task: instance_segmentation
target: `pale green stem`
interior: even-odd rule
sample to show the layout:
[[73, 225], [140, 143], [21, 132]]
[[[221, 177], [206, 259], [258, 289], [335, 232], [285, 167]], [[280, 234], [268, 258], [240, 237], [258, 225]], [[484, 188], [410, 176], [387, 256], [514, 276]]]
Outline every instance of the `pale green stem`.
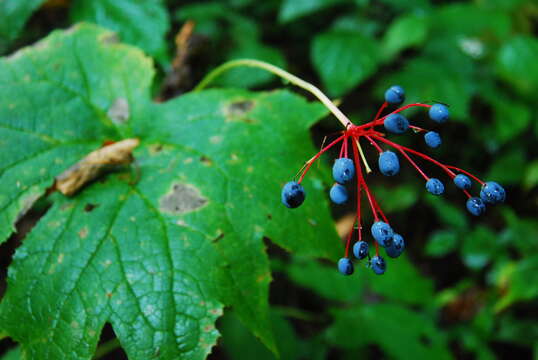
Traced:
[[[219, 66], [206, 75], [199, 84], [195, 87], [193, 91], [196, 92], [200, 91], [207, 87], [211, 82], [225, 72], [233, 68], [244, 66], [258, 68], [262, 69], [274, 74], [307, 91], [314, 95], [319, 101], [323, 103], [326, 107], [338, 120], [346, 129], [353, 124], [323, 92], [315, 86], [280, 68], [265, 62], [253, 59], [239, 59], [227, 62]], [[359, 151], [363, 162], [365, 166], [367, 173], [371, 172], [361, 147], [359, 143], [358, 145]]]

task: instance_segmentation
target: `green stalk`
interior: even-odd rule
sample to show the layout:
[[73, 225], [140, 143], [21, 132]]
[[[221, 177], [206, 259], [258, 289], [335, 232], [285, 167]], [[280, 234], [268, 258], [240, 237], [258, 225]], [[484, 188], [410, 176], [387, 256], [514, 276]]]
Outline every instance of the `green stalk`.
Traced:
[[[206, 75], [198, 85], [194, 88], [193, 92], [198, 92], [206, 88], [208, 85], [225, 72], [233, 68], [245, 66], [262, 69], [271, 73], [311, 93], [331, 112], [346, 129], [353, 124], [323, 92], [318, 88], [312, 84], [303, 80], [296, 76], [274, 65], [261, 61], [253, 59], [240, 59], [227, 62], [214, 69]], [[360, 144], [358, 144], [360, 154], [367, 173], [372, 172], [367, 162]]]

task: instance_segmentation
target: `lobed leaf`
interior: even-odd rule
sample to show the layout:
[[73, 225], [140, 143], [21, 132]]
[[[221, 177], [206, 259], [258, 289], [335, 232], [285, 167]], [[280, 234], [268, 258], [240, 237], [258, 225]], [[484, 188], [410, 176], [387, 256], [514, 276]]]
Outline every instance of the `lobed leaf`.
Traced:
[[13, 230], [14, 221], [54, 182], [54, 177], [105, 142], [137, 137], [140, 141], [131, 170], [113, 173], [88, 186], [71, 199], [55, 193], [52, 207], [18, 248], [9, 270], [8, 289], [0, 305], [0, 328], [20, 343], [26, 357], [91, 359], [103, 325], [109, 321], [130, 359], [146, 359], [153, 356], [182, 359], [204, 359], [219, 336], [214, 324], [225, 305], [233, 306], [237, 315], [256, 336], [275, 352], [268, 310], [268, 288], [271, 277], [263, 240], [265, 236], [286, 249], [313, 256], [336, 257], [335, 232], [323, 190], [325, 185], [315, 173], [304, 182], [309, 197], [304, 206], [290, 213], [279, 201], [280, 188], [315, 150], [308, 139], [308, 127], [325, 114], [324, 108], [285, 91], [258, 93], [236, 90], [215, 90], [193, 93], [160, 105], [150, 100], [150, 87], [154, 71], [150, 60], [134, 48], [116, 43], [115, 34], [92, 25], [82, 24], [64, 32], [55, 32], [36, 45], [0, 60], [0, 149], [1, 240], [5, 240]]

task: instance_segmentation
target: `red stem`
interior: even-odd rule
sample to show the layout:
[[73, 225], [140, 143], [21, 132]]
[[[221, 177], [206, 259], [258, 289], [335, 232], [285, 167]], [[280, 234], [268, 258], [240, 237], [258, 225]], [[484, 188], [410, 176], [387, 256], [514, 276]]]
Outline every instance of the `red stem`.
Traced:
[[374, 121], [378, 119], [379, 119], [379, 117], [384, 109], [388, 106], [388, 103], [385, 101], [380, 108], [377, 113], [374, 119]]
[[376, 148], [380, 155], [383, 151], [377, 144], [370, 136], [365, 136], [369, 141], [371, 145], [372, 145]]
[[388, 114], [379, 119], [372, 121], [362, 125], [358, 126], [359, 128], [374, 127], [372, 126], [382, 125], [386, 117], [387, 117], [392, 114], [398, 113], [409, 108], [417, 106], [422, 107], [430, 108], [432, 106], [430, 105], [419, 103], [415, 103], [413, 104], [409, 104], [400, 108], [399, 108]]
[[425, 129], [417, 126], [411, 125], [409, 125], [409, 127], [417, 132], [426, 132], [429, 131]]
[[447, 168], [453, 169], [459, 172], [461, 172], [471, 177], [475, 180], [482, 185], [484, 185], [484, 182], [477, 177], [467, 171], [464, 170], [456, 167], [454, 166], [446, 165]]
[[328, 150], [333, 146], [343, 139], [346, 135], [342, 135], [328, 145], [319, 152], [310, 160], [303, 173], [298, 181], [298, 184], [300, 184], [313, 163], [315, 162], [315, 160], [319, 158], [322, 154]]
[[424, 159], [429, 161], [439, 166], [440, 167], [449, 175], [451, 179], [455, 177], [455, 175], [447, 166], [432, 158], [424, 154], [407, 147], [398, 144], [383, 138], [381, 138], [378, 136], [374, 136], [375, 138], [384, 142], [394, 147], [403, 149], [404, 150], [410, 152], [423, 158]]
[[355, 141], [353, 141], [353, 140], [357, 140], [358, 142], [358, 138], [352, 138], [352, 143], [353, 150], [354, 156], [355, 166], [357, 170], [358, 181], [363, 185], [369, 201], [375, 221], [379, 220], [372, 196], [366, 183], [363, 178], [361, 166], [359, 162], [359, 157], [357, 145]]

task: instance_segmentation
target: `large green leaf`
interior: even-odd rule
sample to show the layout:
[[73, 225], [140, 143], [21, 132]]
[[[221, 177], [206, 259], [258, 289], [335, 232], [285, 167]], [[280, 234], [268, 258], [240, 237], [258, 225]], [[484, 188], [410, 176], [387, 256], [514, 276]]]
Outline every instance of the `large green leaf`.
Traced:
[[290, 22], [296, 19], [321, 10], [335, 5], [341, 3], [348, 1], [349, 0], [284, 0], [280, 8], [279, 16], [279, 21], [284, 22]]
[[424, 16], [410, 15], [406, 15], [400, 17], [393, 22], [387, 30], [384, 36], [382, 46], [382, 50], [385, 60], [390, 60], [402, 50], [408, 47], [419, 45], [426, 39], [428, 28], [428, 19]]
[[0, 3], [0, 54], [5, 52], [12, 41], [16, 38], [26, 22], [31, 15], [45, 0], [27, 0], [23, 1], [17, 0], [2, 0]]
[[[270, 348], [275, 349], [268, 314], [268, 287], [271, 277], [263, 240], [266, 235], [283, 248], [307, 255], [336, 258], [339, 250], [321, 179], [314, 173], [304, 181], [309, 196], [304, 206], [291, 212], [279, 203], [280, 188], [315, 150], [308, 137], [308, 127], [325, 114], [324, 108], [285, 91], [256, 94], [237, 90], [215, 90], [187, 95], [164, 104], [152, 103], [149, 95], [153, 72], [151, 61], [135, 48], [116, 43], [114, 34], [92, 25], [81, 25], [64, 32], [55, 32], [35, 46], [0, 60], [0, 205], [2, 209], [0, 240], [4, 240], [13, 230], [13, 223], [53, 182], [54, 177], [106, 141], [136, 136], [142, 142], [135, 152], [134, 170], [110, 175], [88, 186], [72, 199], [55, 193], [53, 205], [17, 250], [9, 270], [8, 288], [0, 306], [0, 330], [21, 343], [23, 353], [30, 358], [91, 358], [104, 323], [110, 322], [130, 359], [146, 359], [154, 356], [179, 359], [203, 359], [218, 338], [214, 323], [225, 305], [232, 305], [240, 320]], [[122, 119], [113, 116], [119, 99], [129, 108]]]
[[538, 67], [536, 64], [536, 59], [538, 56], [538, 40], [530, 36], [515, 36], [503, 46], [498, 55], [497, 62], [497, 67], [499, 75], [523, 94], [536, 99], [536, 91], [538, 91]]
[[399, 359], [450, 359], [451, 357], [447, 347], [446, 340], [435, 326], [432, 320], [428, 315], [409, 310], [408, 308], [388, 303], [365, 304], [353, 308], [333, 310], [335, 320], [326, 333], [328, 341], [342, 347], [355, 349], [370, 344], [378, 345], [390, 358]]
[[356, 32], [348, 31], [333, 31], [317, 35], [313, 41], [311, 51], [311, 58], [315, 68], [330, 94], [334, 96], [339, 96], [350, 90], [375, 72], [377, 68], [379, 60], [379, 49], [375, 41]]
[[71, 18], [75, 21], [87, 21], [95, 23], [118, 32], [123, 41], [138, 46], [153, 56], [164, 56], [166, 52], [166, 47], [165, 36], [169, 29], [170, 23], [169, 16], [162, 0], [141, 0], [137, 1], [123, 0], [102, 0], [98, 1], [88, 0], [75, 0], [71, 9]]

